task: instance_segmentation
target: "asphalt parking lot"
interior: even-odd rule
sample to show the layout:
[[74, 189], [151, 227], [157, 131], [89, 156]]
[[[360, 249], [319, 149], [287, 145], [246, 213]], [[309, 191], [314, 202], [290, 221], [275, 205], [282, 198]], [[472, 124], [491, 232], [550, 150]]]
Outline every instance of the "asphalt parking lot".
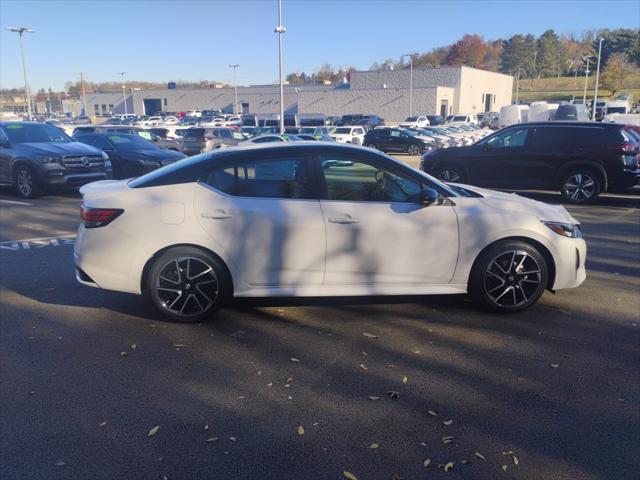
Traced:
[[[343, 299], [339, 301], [242, 301], [219, 313], [213, 321], [192, 326], [162, 321], [142, 298], [81, 287], [75, 282], [72, 251], [79, 207], [78, 194], [57, 194], [25, 202], [4, 188], [0, 193], [0, 479], [388, 479], [443, 478], [462, 479], [632, 479], [640, 470], [640, 190], [626, 195], [606, 195], [595, 205], [568, 208], [582, 223], [589, 250], [587, 281], [578, 289], [545, 294], [538, 305], [518, 315], [499, 316], [474, 309], [465, 297]], [[559, 202], [557, 194], [535, 192], [526, 194], [542, 201]]]

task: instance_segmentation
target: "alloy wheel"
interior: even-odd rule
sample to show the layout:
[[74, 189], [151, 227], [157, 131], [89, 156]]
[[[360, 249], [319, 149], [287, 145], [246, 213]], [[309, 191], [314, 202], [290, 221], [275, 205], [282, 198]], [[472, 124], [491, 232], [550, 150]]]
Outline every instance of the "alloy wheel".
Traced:
[[484, 289], [487, 296], [495, 305], [505, 308], [516, 308], [522, 306], [535, 297], [541, 285], [542, 277], [541, 268], [536, 259], [527, 252], [522, 250], [512, 250], [501, 253], [491, 261], [484, 274]]
[[457, 182], [461, 180], [461, 176], [457, 171], [450, 169], [444, 169], [439, 172], [438, 178], [446, 182]]
[[583, 173], [576, 173], [568, 178], [563, 185], [563, 190], [566, 197], [571, 200], [577, 202], [587, 201], [593, 197], [596, 193], [597, 187], [597, 183], [591, 175]]
[[201, 259], [192, 257], [179, 257], [165, 264], [160, 271], [155, 283], [156, 292], [162, 306], [172, 313], [184, 317], [192, 317], [200, 315], [210, 309], [218, 298], [218, 279], [212, 266]]
[[419, 148], [415, 145], [410, 145], [408, 149], [408, 154], [414, 156], [418, 155], [420, 152]]
[[28, 168], [23, 166], [18, 169], [16, 173], [16, 186], [21, 195], [25, 197], [29, 197], [33, 191], [33, 178], [31, 172]]

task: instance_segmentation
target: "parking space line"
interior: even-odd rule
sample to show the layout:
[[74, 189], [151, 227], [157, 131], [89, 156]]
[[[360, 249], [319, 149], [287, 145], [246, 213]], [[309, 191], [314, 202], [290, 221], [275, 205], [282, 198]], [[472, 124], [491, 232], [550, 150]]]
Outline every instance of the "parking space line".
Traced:
[[34, 204], [27, 202], [12, 200], [8, 200], [0, 199], [0, 203], [8, 204], [26, 206], [30, 206]]
[[54, 237], [46, 237], [18, 240], [4, 241], [0, 242], [0, 250], [11, 251], [18, 251], [23, 250], [38, 249], [46, 247], [58, 247], [66, 245], [73, 245], [75, 242], [76, 234], [70, 234]]

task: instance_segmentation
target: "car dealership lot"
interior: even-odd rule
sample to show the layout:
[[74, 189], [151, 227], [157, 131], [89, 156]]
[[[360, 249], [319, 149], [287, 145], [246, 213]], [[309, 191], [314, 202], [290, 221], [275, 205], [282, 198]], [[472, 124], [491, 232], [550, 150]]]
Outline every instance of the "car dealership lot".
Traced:
[[[0, 426], [0, 478], [344, 478], [344, 470], [360, 479], [421, 478], [446, 474], [451, 478], [631, 478], [640, 467], [636, 449], [640, 441], [638, 364], [640, 267], [640, 191], [625, 195], [605, 195], [593, 206], [567, 207], [583, 225], [588, 247], [588, 278], [581, 288], [545, 295], [535, 307], [516, 315], [502, 316], [476, 310], [462, 297], [369, 299], [240, 301], [207, 324], [185, 325], [163, 322], [142, 298], [80, 287], [73, 274], [72, 241], [79, 218], [79, 195], [61, 194], [23, 201], [5, 189], [0, 192]], [[543, 201], [558, 202], [559, 195], [535, 192], [529, 195]]]

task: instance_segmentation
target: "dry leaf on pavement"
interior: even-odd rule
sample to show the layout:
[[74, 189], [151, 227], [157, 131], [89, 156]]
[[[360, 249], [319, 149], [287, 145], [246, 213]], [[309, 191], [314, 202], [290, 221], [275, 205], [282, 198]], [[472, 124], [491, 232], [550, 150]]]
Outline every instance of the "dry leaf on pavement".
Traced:
[[150, 429], [148, 433], [148, 437], [154, 436], [159, 430], [160, 426], [159, 425]]
[[453, 469], [455, 462], [448, 462], [444, 467], [444, 471], [447, 472]]
[[486, 457], [481, 453], [476, 451], [474, 455], [478, 458], [483, 460], [486, 461]]
[[348, 479], [351, 480], [358, 480], [356, 476], [351, 473], [347, 471], [343, 471], [343, 476]]
[[363, 336], [364, 336], [368, 338], [378, 338], [377, 335], [366, 332], [363, 332]]
[[298, 435], [304, 435], [305, 431], [302, 425], [298, 427], [297, 431]]

